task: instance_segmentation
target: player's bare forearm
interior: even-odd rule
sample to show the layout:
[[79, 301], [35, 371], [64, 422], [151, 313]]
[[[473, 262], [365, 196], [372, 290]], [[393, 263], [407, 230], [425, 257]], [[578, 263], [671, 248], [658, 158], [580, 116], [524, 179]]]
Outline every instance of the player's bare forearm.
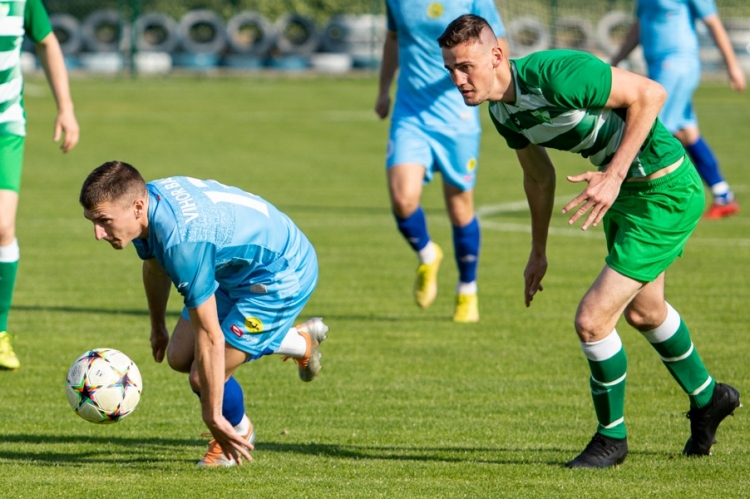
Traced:
[[524, 188], [531, 213], [532, 235], [532, 245], [528, 263], [524, 271], [524, 300], [527, 308], [531, 303], [535, 294], [543, 289], [541, 282], [546, 272], [547, 267], [546, 248], [549, 225], [553, 208], [556, 179], [554, 167], [546, 151], [543, 147], [531, 144], [525, 148], [516, 152], [524, 173]]
[[605, 106], [609, 109], [618, 109], [623, 108], [627, 110], [623, 138], [606, 171], [607, 176], [617, 176], [620, 181], [624, 180], [631, 165], [652, 127], [667, 97], [665, 89], [658, 83], [645, 77], [613, 67], [612, 72], [612, 85], [609, 97]]
[[171, 282], [167, 273], [155, 259], [150, 259], [143, 262], [142, 276], [149, 312], [152, 328], [166, 328], [166, 310], [171, 288]]
[[635, 19], [616, 55], [611, 58], [610, 63], [614, 66], [616, 66], [623, 60], [637, 47], [640, 42], [640, 26], [639, 21]]
[[717, 46], [723, 57], [726, 64], [731, 86], [734, 90], [741, 92], [745, 90], [746, 84], [744, 72], [738, 62], [732, 44], [726, 31], [718, 15], [715, 14], [702, 20], [708, 28]]
[[552, 163], [545, 148], [531, 144], [525, 148], [516, 151], [521, 166], [524, 172], [523, 183], [530, 210], [532, 227], [532, 252], [543, 256], [546, 252], [548, 230], [554, 203], [554, 197], [556, 182], [556, 174]]
[[37, 53], [56, 102], [58, 111], [54, 127], [54, 135], [53, 140], [56, 142], [63, 138], [61, 148], [65, 153], [75, 147], [79, 139], [79, 127], [75, 117], [73, 103], [70, 92], [68, 77], [63, 55], [58, 41], [54, 33], [51, 33], [36, 45]]
[[379, 77], [379, 87], [378, 94], [375, 105], [375, 112], [382, 120], [388, 116], [390, 109], [390, 88], [399, 65], [398, 56], [398, 44], [396, 31], [387, 31], [386, 38], [383, 48], [383, 55]]

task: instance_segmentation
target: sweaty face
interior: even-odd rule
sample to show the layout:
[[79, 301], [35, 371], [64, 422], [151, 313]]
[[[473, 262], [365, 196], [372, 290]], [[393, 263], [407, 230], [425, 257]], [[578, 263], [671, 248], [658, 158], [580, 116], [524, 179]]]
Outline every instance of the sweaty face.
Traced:
[[95, 238], [99, 240], [103, 239], [108, 242], [116, 249], [122, 249], [135, 238], [140, 237], [143, 230], [141, 222], [142, 207], [138, 208], [137, 200], [131, 204], [120, 202], [104, 202], [89, 210], [84, 209], [84, 217], [94, 222]]
[[451, 48], [443, 48], [442, 53], [446, 69], [449, 71], [452, 80], [460, 92], [466, 104], [470, 106], [477, 106], [487, 100], [493, 87], [495, 64], [491, 44], [476, 42], [467, 42]]

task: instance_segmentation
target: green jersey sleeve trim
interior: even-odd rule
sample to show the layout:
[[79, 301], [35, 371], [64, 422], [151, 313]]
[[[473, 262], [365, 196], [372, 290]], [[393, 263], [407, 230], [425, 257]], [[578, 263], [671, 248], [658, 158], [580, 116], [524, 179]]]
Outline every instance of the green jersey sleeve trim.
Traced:
[[31, 40], [35, 43], [39, 43], [53, 31], [47, 12], [41, 0], [27, 0], [25, 4], [24, 19], [24, 29]]

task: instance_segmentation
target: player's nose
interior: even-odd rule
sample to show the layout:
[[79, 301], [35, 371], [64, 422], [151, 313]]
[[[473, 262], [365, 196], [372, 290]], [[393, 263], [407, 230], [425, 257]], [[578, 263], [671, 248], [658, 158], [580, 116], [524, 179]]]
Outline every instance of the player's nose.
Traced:
[[104, 238], [106, 236], [106, 232], [103, 227], [100, 226], [95, 224], [94, 226], [95, 238], [96, 240], [100, 240]]

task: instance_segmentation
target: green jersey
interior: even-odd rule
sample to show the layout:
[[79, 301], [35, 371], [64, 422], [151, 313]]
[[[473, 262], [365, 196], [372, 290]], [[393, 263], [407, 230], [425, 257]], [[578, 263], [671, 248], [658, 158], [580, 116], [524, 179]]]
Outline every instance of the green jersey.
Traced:
[[41, 0], [0, 0], [0, 135], [25, 135], [25, 113], [23, 105], [23, 80], [20, 63], [21, 47], [25, 33], [35, 43], [42, 41], [52, 30], [48, 16]]
[[[611, 67], [591, 54], [568, 50], [551, 50], [534, 53], [522, 58], [509, 61], [516, 94], [513, 105], [491, 100], [489, 107], [490, 116], [496, 128], [512, 149], [522, 149], [531, 143], [546, 147], [578, 153], [587, 158], [601, 171], [605, 170], [620, 144], [624, 133], [626, 109], [608, 109], [604, 107], [610, 95], [612, 82]], [[629, 170], [627, 177], [644, 177], [678, 161], [685, 153], [681, 145], [657, 118]]]

